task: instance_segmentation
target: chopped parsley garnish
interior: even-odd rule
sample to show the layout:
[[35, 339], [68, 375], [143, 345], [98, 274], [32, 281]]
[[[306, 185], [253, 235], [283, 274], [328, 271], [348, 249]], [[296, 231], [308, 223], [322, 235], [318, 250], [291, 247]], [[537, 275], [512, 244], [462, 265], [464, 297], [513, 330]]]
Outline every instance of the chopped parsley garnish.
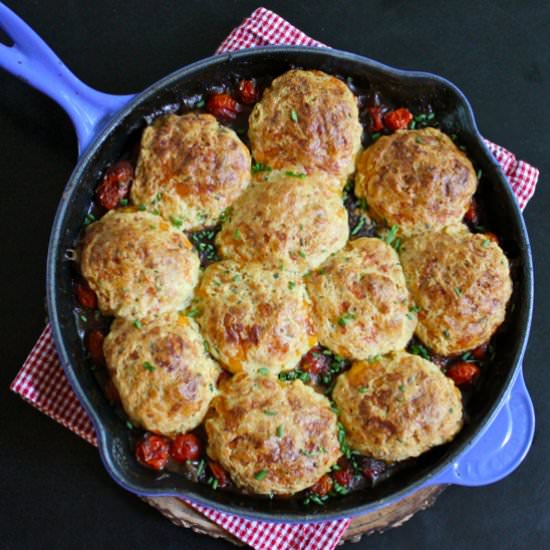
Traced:
[[408, 310], [413, 313], [417, 313], [421, 311], [421, 308], [419, 306], [415, 305], [414, 305]]
[[410, 349], [411, 353], [419, 356], [427, 360], [430, 360], [430, 356], [428, 352], [425, 347], [420, 344], [412, 344]]
[[384, 237], [383, 239], [388, 245], [392, 246], [398, 250], [399, 250], [400, 244], [400, 240], [396, 239], [398, 230], [399, 230], [398, 226], [394, 224], [387, 233]]
[[119, 200], [119, 206], [124, 207], [128, 205], [128, 199], [124, 198]]
[[289, 281], [288, 284], [288, 289], [291, 290], [295, 288], [296, 287], [296, 283], [293, 281]]
[[300, 256], [305, 259], [306, 258], [306, 254], [301, 250], [300, 249], [299, 254]]
[[196, 473], [198, 478], [201, 476], [205, 469], [206, 462], [205, 459], [201, 459], [199, 462]]
[[293, 370], [279, 373], [278, 378], [282, 381], [292, 381], [298, 379], [305, 383], [309, 382], [310, 378], [309, 374], [298, 369]]
[[253, 163], [251, 169], [253, 173], [264, 172], [271, 172], [272, 168], [269, 166], [262, 163]]
[[454, 291], [457, 296], [461, 296], [462, 295], [462, 291], [459, 287], [455, 287], [454, 290]]
[[135, 321], [134, 319], [133, 325], [135, 328], [140, 329], [142, 328], [142, 324], [140, 320], [136, 319]]
[[364, 217], [362, 216], [361, 215], [358, 222], [351, 232], [351, 235], [356, 235], [365, 225], [366, 221]]
[[268, 416], [276, 416], [277, 414], [277, 412], [276, 411], [268, 410], [264, 410], [263, 413]]
[[205, 101], [204, 99], [200, 99], [196, 104], [195, 107], [199, 109], [202, 109], [205, 105]]
[[377, 140], [381, 137], [381, 133], [377, 132], [372, 134], [371, 133], [371, 137], [372, 141], [376, 141]]
[[170, 221], [174, 227], [180, 227], [183, 225], [183, 221], [181, 219], [171, 216], [169, 217]]
[[348, 490], [343, 486], [338, 483], [337, 481], [333, 481], [333, 483], [332, 488], [335, 493], [342, 495], [347, 494]]
[[283, 425], [279, 425], [276, 429], [276, 435], [278, 438], [282, 438], [284, 435], [284, 427]]
[[489, 239], [484, 239], [482, 242], [482, 247], [486, 248], [488, 247], [490, 243]]
[[234, 231], [234, 238], [238, 240], [241, 240], [242, 238], [239, 228]]
[[398, 388], [400, 392], [405, 392], [405, 387], [404, 385], [400, 385]]
[[87, 317], [85, 315], [81, 314], [80, 317], [81, 321], [85, 323], [87, 322]]
[[465, 352], [461, 357], [462, 360], [468, 362], [475, 362], [475, 359], [471, 352]]
[[297, 123], [299, 119], [298, 120], [298, 116], [297, 112], [293, 109], [290, 113], [290, 117], [293, 122]]
[[219, 487], [219, 483], [218, 479], [212, 476], [207, 480], [207, 483], [215, 490]]
[[337, 319], [337, 324], [343, 327], [344, 327], [351, 321], [356, 319], [356, 315], [352, 313], [348, 312], [346, 312]]
[[86, 226], [92, 223], [97, 219], [94, 214], [90, 213], [87, 213], [85, 217], [83, 223]]
[[146, 206], [143, 204], [139, 204], [137, 208], [138, 208], [139, 211], [144, 211], [146, 210]]
[[259, 481], [260, 481], [266, 478], [268, 474], [268, 470], [266, 469], [262, 469], [254, 474], [254, 478]]
[[155, 366], [153, 366], [150, 362], [146, 361], [143, 364], [143, 368], [148, 371], [151, 372], [152, 372], [155, 370]]
[[186, 312], [186, 316], [192, 318], [197, 317], [201, 312], [199, 308], [197, 307], [196, 307]]
[[368, 392], [368, 388], [363, 386], [361, 386], [358, 390], [358, 391], [360, 394], [364, 394]]
[[344, 427], [339, 421], [337, 424], [338, 432], [338, 439], [341, 451], [347, 458], [351, 458], [351, 450], [346, 440], [346, 433]]
[[302, 172], [286, 171], [284, 174], [289, 177], [294, 177], [302, 179], [306, 177], [306, 174]]
[[260, 375], [265, 376], [269, 375], [270, 370], [266, 367], [261, 367], [257, 369], [257, 371]]

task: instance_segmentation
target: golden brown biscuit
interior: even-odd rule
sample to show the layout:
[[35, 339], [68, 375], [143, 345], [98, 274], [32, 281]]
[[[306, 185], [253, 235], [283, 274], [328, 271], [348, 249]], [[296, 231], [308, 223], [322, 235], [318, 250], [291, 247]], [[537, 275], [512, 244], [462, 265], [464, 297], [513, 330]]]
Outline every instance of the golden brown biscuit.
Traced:
[[273, 373], [294, 368], [303, 354], [317, 342], [311, 318], [310, 303], [301, 277], [298, 273], [272, 268], [256, 263], [241, 265], [233, 261], [223, 261], [211, 265], [205, 270], [193, 304], [193, 311], [214, 356], [232, 372], [246, 371], [253, 374], [260, 369], [268, 369]]
[[404, 349], [413, 334], [417, 322], [398, 257], [394, 249], [379, 238], [361, 238], [349, 242], [347, 246], [327, 260], [318, 270], [312, 272], [305, 278], [308, 291], [313, 303], [314, 317], [320, 343], [347, 359], [366, 359], [377, 354]]
[[131, 320], [148, 318], [164, 313], [181, 309], [190, 301], [192, 292], [198, 280], [199, 259], [187, 237], [160, 217], [146, 212], [119, 209], [110, 211], [98, 221], [89, 226], [82, 241], [81, 262], [82, 273], [91, 287], [97, 293], [99, 308], [104, 314], [120, 316]]
[[249, 118], [249, 136], [253, 155], [256, 161], [277, 169], [293, 170], [310, 174], [321, 171], [335, 176], [344, 184], [348, 176], [354, 172], [354, 164], [361, 145], [362, 128], [359, 122], [357, 100], [347, 86], [336, 78], [320, 71], [309, 71], [294, 69], [275, 79], [254, 108]]
[[156, 212], [185, 230], [196, 229], [217, 223], [220, 214], [233, 203], [249, 183], [251, 159], [249, 151], [234, 131], [222, 125], [210, 114], [190, 113], [182, 116], [170, 115], [158, 119], [144, 131], [136, 171], [136, 177], [131, 190], [132, 201], [136, 204], [144, 204], [149, 211]]
[[327, 398], [304, 385], [301, 381], [283, 382], [272, 376], [250, 376], [241, 372], [222, 385], [221, 394], [213, 400], [205, 424], [208, 441], [207, 453], [214, 460], [220, 463], [230, 474], [236, 485], [245, 490], [260, 494], [293, 494], [310, 486], [329, 470], [341, 455], [337, 433], [337, 420]]
[[446, 228], [440, 232], [422, 235], [405, 241], [401, 248], [400, 255], [408, 287], [419, 309], [416, 334], [426, 345], [437, 353], [444, 355], [459, 353], [476, 347], [488, 340], [505, 318], [506, 306], [512, 291], [509, 264], [499, 245], [483, 234], [471, 234], [464, 225], [460, 224]]
[[205, 351], [204, 341], [195, 322], [181, 314], [176, 313], [150, 323], [136, 324], [120, 319], [115, 320], [104, 343], [106, 361], [126, 412], [133, 423], [150, 431], [171, 436], [194, 429], [202, 422], [211, 400], [217, 393], [216, 384], [220, 369]]
[[361, 154], [357, 166], [355, 189], [356, 196], [367, 199], [369, 214], [379, 222], [390, 226], [397, 225], [402, 236], [409, 236], [440, 229], [447, 225], [460, 222], [469, 206], [477, 185], [477, 178], [471, 163], [464, 153], [457, 148], [449, 137], [432, 127], [419, 130], [403, 130], [389, 136], [383, 136]]
[[320, 174], [303, 178], [288, 176], [283, 173], [272, 173], [256, 179], [234, 204], [231, 218], [224, 223], [216, 239], [220, 254], [224, 257], [246, 262], [255, 261], [276, 265], [283, 264], [303, 272], [316, 267], [331, 254], [344, 246], [349, 234], [347, 212], [342, 201], [341, 193], [333, 189], [334, 179]]
[[460, 392], [451, 379], [446, 377], [436, 365], [417, 356], [401, 351], [381, 358], [374, 362], [355, 362], [351, 369], [338, 378], [333, 394], [333, 398], [340, 412], [340, 419], [346, 430], [348, 445], [361, 453], [389, 462], [397, 461], [418, 456], [432, 447], [448, 442], [458, 433], [462, 425], [462, 405]]

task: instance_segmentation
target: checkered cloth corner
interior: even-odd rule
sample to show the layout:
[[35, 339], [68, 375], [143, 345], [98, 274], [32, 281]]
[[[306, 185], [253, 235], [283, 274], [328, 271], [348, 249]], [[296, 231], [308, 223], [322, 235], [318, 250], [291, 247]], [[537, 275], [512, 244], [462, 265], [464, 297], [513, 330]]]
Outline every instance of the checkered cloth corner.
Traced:
[[[95, 445], [96, 439], [92, 424], [69, 385], [56, 353], [49, 324], [44, 330], [10, 387], [33, 406]], [[187, 503], [233, 535], [257, 550], [332, 550], [338, 543], [348, 527], [351, 520], [347, 519], [311, 524], [297, 524], [271, 523], [249, 520], [190, 502]], [[232, 51], [263, 45], [299, 45], [323, 47], [323, 44], [309, 37], [273, 12], [264, 8], [257, 8], [239, 27], [235, 28], [219, 47], [217, 53]], [[503, 169], [517, 198], [522, 210], [534, 193], [540, 172], [522, 160], [518, 161], [512, 153], [486, 139], [487, 145]]]

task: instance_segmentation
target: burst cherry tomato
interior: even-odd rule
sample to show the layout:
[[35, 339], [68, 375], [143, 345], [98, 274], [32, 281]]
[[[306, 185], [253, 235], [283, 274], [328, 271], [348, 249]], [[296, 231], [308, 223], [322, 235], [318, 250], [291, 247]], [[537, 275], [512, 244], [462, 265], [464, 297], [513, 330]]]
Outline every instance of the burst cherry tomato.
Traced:
[[213, 94], [208, 98], [206, 106], [207, 110], [217, 118], [224, 120], [234, 120], [242, 109], [241, 105], [227, 93], [221, 93], [219, 94]]
[[136, 457], [141, 464], [154, 470], [161, 470], [166, 466], [169, 456], [170, 443], [168, 438], [154, 434], [148, 433], [136, 444]]
[[384, 127], [382, 113], [381, 108], [377, 106], [369, 107], [367, 109], [369, 113], [371, 118], [372, 130], [373, 132], [377, 132], [381, 131]]
[[94, 291], [89, 287], [87, 283], [84, 282], [80, 283], [75, 283], [75, 294], [78, 301], [81, 306], [85, 308], [93, 309], [97, 309], [97, 297]]
[[351, 466], [345, 466], [333, 473], [334, 480], [341, 486], [345, 488], [348, 488], [352, 481], [354, 476]]
[[224, 469], [218, 464], [208, 460], [208, 464], [213, 476], [217, 479], [220, 487], [224, 487], [228, 484], [229, 480], [228, 476]]
[[475, 364], [463, 361], [456, 363], [450, 367], [447, 371], [446, 375], [453, 380], [457, 386], [460, 386], [472, 382], [474, 378], [479, 375], [480, 369]]
[[408, 109], [404, 108], [400, 108], [386, 114], [384, 117], [384, 123], [386, 127], [390, 129], [395, 131], [401, 129], [407, 128], [413, 117], [412, 113]]
[[92, 358], [95, 363], [103, 364], [105, 361], [103, 350], [103, 343], [105, 336], [101, 331], [97, 330], [91, 330], [86, 336], [86, 347]]
[[488, 343], [485, 343], [476, 348], [471, 352], [473, 357], [477, 360], [483, 360], [486, 356], [487, 355]]
[[120, 201], [127, 198], [130, 190], [130, 186], [134, 176], [134, 171], [132, 166], [128, 161], [122, 160], [112, 165], [106, 172], [101, 183], [96, 190], [96, 196], [98, 201], [105, 209], [110, 210], [119, 205]]
[[320, 348], [316, 346], [309, 351], [302, 357], [300, 366], [303, 371], [308, 373], [317, 375], [328, 370], [330, 365], [330, 358], [322, 353]]
[[258, 93], [255, 81], [253, 80], [241, 80], [238, 85], [239, 97], [243, 104], [252, 104], [256, 102], [258, 98]]
[[184, 462], [190, 460], [197, 460], [200, 458], [201, 450], [199, 439], [193, 434], [189, 433], [190, 434], [179, 434], [171, 444], [170, 454], [175, 461]]
[[464, 219], [468, 222], [472, 224], [477, 224], [479, 223], [479, 219], [477, 205], [477, 204], [474, 198], [472, 200], [468, 209], [464, 217]]
[[320, 496], [324, 496], [328, 494], [331, 490], [333, 485], [333, 479], [328, 475], [324, 475], [312, 486], [310, 490], [314, 493]]

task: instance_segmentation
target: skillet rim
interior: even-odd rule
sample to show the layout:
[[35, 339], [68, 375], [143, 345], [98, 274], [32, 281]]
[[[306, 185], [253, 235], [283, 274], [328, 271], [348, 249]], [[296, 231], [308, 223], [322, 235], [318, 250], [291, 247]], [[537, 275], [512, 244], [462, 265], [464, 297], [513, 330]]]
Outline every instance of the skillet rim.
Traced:
[[[515, 197], [500, 166], [488, 149], [477, 127], [472, 107], [460, 89], [443, 77], [426, 72], [397, 69], [360, 55], [330, 48], [295, 46], [265, 46], [231, 53], [214, 55], [195, 62], [173, 72], [134, 96], [123, 108], [109, 117], [87, 147], [77, 164], [67, 183], [58, 206], [50, 236], [47, 261], [47, 303], [53, 338], [64, 372], [80, 402], [88, 414], [96, 432], [100, 454], [104, 467], [116, 483], [133, 493], [144, 496], [182, 496], [198, 504], [208, 506], [229, 514], [236, 514], [249, 519], [290, 523], [318, 522], [356, 516], [378, 509], [403, 498], [416, 490], [437, 480], [438, 475], [450, 467], [472, 448], [489, 427], [503, 405], [512, 386], [520, 372], [530, 330], [533, 305], [533, 269], [530, 245], [525, 223]], [[275, 55], [317, 55], [321, 53], [337, 61], [350, 61], [366, 68], [404, 81], [418, 79], [433, 83], [451, 92], [465, 111], [464, 132], [474, 139], [486, 161], [494, 168], [507, 200], [512, 208], [517, 229], [523, 284], [519, 285], [519, 295], [524, 306], [521, 313], [519, 339], [512, 366], [504, 379], [501, 390], [488, 410], [475, 427], [471, 436], [446, 455], [439, 466], [432, 467], [429, 471], [401, 489], [370, 503], [350, 507], [346, 511], [327, 512], [323, 510], [284, 513], [253, 512], [238, 505], [228, 505], [189, 491], [145, 488], [130, 482], [120, 475], [108, 453], [109, 433], [103, 426], [86, 392], [81, 386], [70, 360], [59, 319], [59, 304], [63, 299], [55, 285], [61, 253], [58, 244], [66, 227], [65, 221], [70, 198], [79, 186], [81, 178], [97, 151], [102, 148], [111, 132], [116, 129], [121, 121], [147, 99], [187, 76], [212, 65], [224, 64], [233, 60]]]

